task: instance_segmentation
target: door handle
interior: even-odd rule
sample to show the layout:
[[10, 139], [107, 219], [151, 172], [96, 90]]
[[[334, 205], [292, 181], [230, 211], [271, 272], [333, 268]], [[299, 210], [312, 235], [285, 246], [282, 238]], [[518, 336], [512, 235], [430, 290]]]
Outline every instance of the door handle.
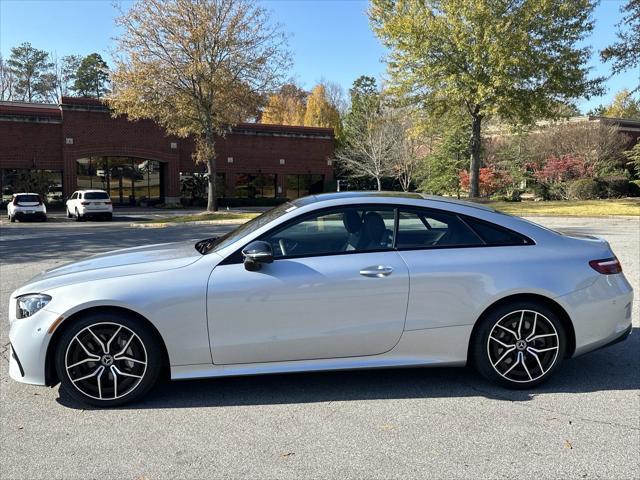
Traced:
[[374, 266], [366, 267], [359, 272], [361, 276], [381, 278], [390, 275], [393, 271], [393, 267], [387, 266], [377, 265], [379, 266]]

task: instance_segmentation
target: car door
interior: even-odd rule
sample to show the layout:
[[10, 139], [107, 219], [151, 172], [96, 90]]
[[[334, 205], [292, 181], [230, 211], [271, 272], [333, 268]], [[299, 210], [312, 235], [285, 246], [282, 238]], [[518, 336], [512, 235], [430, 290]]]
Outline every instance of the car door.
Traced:
[[74, 212], [75, 208], [75, 200], [76, 200], [78, 196], [78, 192], [74, 192], [67, 202], [67, 210], [72, 213]]
[[400, 256], [393, 248], [394, 209], [362, 206], [355, 208], [337, 208], [303, 216], [260, 237], [273, 246], [274, 263], [262, 265], [260, 271], [247, 271], [237, 253], [215, 267], [209, 279], [207, 301], [207, 311], [214, 364], [231, 364], [348, 357], [380, 354], [393, 348], [403, 333], [409, 289], [408, 269]]

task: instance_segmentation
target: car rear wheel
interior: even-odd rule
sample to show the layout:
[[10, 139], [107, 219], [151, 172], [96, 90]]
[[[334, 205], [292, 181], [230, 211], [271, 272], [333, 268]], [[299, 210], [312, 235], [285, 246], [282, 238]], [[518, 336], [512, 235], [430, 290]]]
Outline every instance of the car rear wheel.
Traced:
[[79, 213], [77, 207], [75, 210], [75, 220], [79, 222], [80, 220], [81, 222], [81, 217]]
[[117, 406], [140, 399], [156, 383], [162, 367], [162, 355], [158, 340], [152, 332], [133, 317], [107, 312], [97, 312], [84, 317], [63, 333], [55, 353], [55, 361], [58, 377], [65, 392], [77, 401], [101, 407]]
[[477, 370], [486, 378], [507, 388], [518, 389], [532, 388], [546, 381], [558, 368], [564, 356], [566, 347], [566, 335], [562, 324], [556, 313], [544, 305], [530, 302], [515, 302], [494, 309], [482, 319], [472, 340], [471, 349], [471, 359]]

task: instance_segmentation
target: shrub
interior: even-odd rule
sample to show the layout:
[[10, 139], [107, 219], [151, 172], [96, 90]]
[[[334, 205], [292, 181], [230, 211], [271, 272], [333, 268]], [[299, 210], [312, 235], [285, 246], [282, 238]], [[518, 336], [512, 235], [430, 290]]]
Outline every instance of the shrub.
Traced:
[[493, 200], [509, 202], [519, 202], [523, 199], [521, 197], [523, 192], [518, 189], [514, 189], [509, 191], [505, 194], [496, 194], [489, 197]]
[[616, 198], [627, 197], [629, 190], [629, 182], [628, 178], [621, 176], [611, 176], [609, 177], [602, 177], [598, 179], [602, 186], [603, 192], [603, 196], [606, 198]]
[[539, 183], [534, 183], [530, 185], [530, 187], [531, 192], [536, 196], [534, 197], [539, 197], [543, 199], [544, 200], [550, 200], [549, 189], [547, 185]]
[[602, 190], [600, 183], [593, 179], [586, 178], [573, 181], [568, 186], [568, 190], [567, 192], [570, 199], [581, 200], [590, 200], [599, 198]]
[[568, 190], [571, 181], [587, 178], [592, 178], [594, 174], [594, 167], [582, 158], [569, 155], [563, 155], [559, 157], [552, 156], [546, 159], [542, 163], [536, 164], [530, 164], [529, 166], [537, 183], [546, 186], [547, 195], [542, 197], [549, 200], [566, 200], [570, 198]]
[[636, 180], [629, 182], [629, 186], [628, 184], [629, 190], [628, 195], [631, 197], [640, 197], [640, 180]]
[[[480, 168], [479, 173], [479, 185], [480, 195], [484, 197], [488, 197], [502, 189], [504, 186], [512, 183], [511, 179], [508, 173], [506, 172], [499, 171], [490, 166]], [[469, 172], [465, 170], [459, 172], [460, 184], [462, 189], [468, 191], [470, 187], [470, 179]]]

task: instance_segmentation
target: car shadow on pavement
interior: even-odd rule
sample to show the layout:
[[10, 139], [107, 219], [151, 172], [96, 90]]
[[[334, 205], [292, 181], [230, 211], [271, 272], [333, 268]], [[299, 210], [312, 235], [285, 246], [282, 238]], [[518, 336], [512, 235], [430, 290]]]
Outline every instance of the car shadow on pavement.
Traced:
[[[625, 342], [564, 362], [555, 376], [542, 386], [531, 390], [507, 390], [491, 384], [470, 368], [406, 368], [232, 377], [174, 382], [163, 382], [155, 388], [141, 401], [121, 407], [125, 409], [155, 409], [242, 406], [276, 404], [294, 404], [320, 402], [363, 400], [409, 399], [449, 397], [482, 397], [499, 400], [521, 402], [530, 400], [539, 395], [558, 393], [584, 393], [604, 391], [631, 390], [640, 388], [640, 328], [634, 328], [631, 335]], [[66, 407], [78, 409], [88, 409], [85, 405], [76, 402], [61, 389], [58, 402]]]

